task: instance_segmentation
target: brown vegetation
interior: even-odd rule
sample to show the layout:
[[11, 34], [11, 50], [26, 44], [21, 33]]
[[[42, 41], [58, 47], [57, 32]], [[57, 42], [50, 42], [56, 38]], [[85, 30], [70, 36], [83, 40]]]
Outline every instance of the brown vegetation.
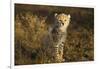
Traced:
[[[92, 8], [85, 8], [67, 7], [49, 6], [33, 5], [29, 5], [15, 4], [15, 65], [36, 64], [44, 64], [45, 61], [50, 61], [47, 58], [45, 48], [44, 50], [43, 42], [47, 33], [48, 33], [47, 28], [53, 20], [53, 16], [55, 12], [60, 13], [64, 12], [62, 13], [70, 14], [71, 16], [71, 22], [69, 26], [67, 31], [68, 31], [65, 45], [64, 50], [64, 56], [65, 62], [82, 61], [89, 61], [94, 60], [94, 9]], [[49, 52], [49, 49], [48, 50]]]

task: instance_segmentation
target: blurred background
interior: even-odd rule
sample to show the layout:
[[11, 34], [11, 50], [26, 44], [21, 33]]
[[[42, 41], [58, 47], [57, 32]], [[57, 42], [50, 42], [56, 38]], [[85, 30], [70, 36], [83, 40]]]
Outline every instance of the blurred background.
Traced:
[[93, 61], [94, 59], [94, 9], [92, 8], [72, 7], [56, 6], [38, 5], [19, 4], [18, 4], [15, 4], [15, 23], [15, 46], [14, 44], [15, 52], [15, 65], [19, 65], [34, 64], [45, 64], [45, 61], [49, 61], [45, 58], [47, 58], [47, 56], [45, 56], [44, 41], [45, 37], [48, 33], [47, 29], [49, 25], [51, 25], [53, 22], [54, 17], [54, 13], [61, 13], [70, 14], [71, 16], [71, 21], [67, 30], [67, 36], [64, 49], [64, 56], [65, 62], [70, 62], [87, 61]]

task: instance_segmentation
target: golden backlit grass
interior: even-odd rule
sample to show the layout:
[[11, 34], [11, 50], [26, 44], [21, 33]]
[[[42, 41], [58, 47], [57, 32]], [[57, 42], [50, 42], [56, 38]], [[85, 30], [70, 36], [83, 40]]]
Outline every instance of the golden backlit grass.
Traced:
[[[46, 56], [46, 48], [44, 48], [44, 41], [45, 37], [48, 33], [48, 25], [49, 27], [50, 23], [53, 23], [53, 16], [55, 12], [59, 13], [63, 12], [67, 14], [68, 12], [71, 16], [71, 22], [67, 30], [68, 31], [65, 45], [64, 50], [64, 56], [65, 62], [83, 61], [89, 61], [94, 60], [94, 9], [92, 8], [83, 8], [65, 7], [61, 7], [43, 6], [25, 5], [15, 4], [15, 65], [33, 64], [43, 64], [48, 61], [48, 56]], [[49, 41], [48, 43], [50, 43]], [[48, 50], [49, 52], [49, 49]]]

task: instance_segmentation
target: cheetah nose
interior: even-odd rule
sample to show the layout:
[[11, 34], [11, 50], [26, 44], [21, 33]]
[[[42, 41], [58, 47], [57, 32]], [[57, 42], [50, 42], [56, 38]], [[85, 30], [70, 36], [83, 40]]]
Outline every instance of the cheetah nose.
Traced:
[[64, 23], [61, 24], [64, 25]]

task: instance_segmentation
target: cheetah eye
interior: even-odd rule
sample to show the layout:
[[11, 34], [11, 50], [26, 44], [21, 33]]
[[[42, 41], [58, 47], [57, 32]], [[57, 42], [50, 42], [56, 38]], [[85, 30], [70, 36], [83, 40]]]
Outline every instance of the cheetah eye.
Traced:
[[60, 23], [62, 20], [59, 20]]
[[66, 19], [65, 21], [67, 21]]

